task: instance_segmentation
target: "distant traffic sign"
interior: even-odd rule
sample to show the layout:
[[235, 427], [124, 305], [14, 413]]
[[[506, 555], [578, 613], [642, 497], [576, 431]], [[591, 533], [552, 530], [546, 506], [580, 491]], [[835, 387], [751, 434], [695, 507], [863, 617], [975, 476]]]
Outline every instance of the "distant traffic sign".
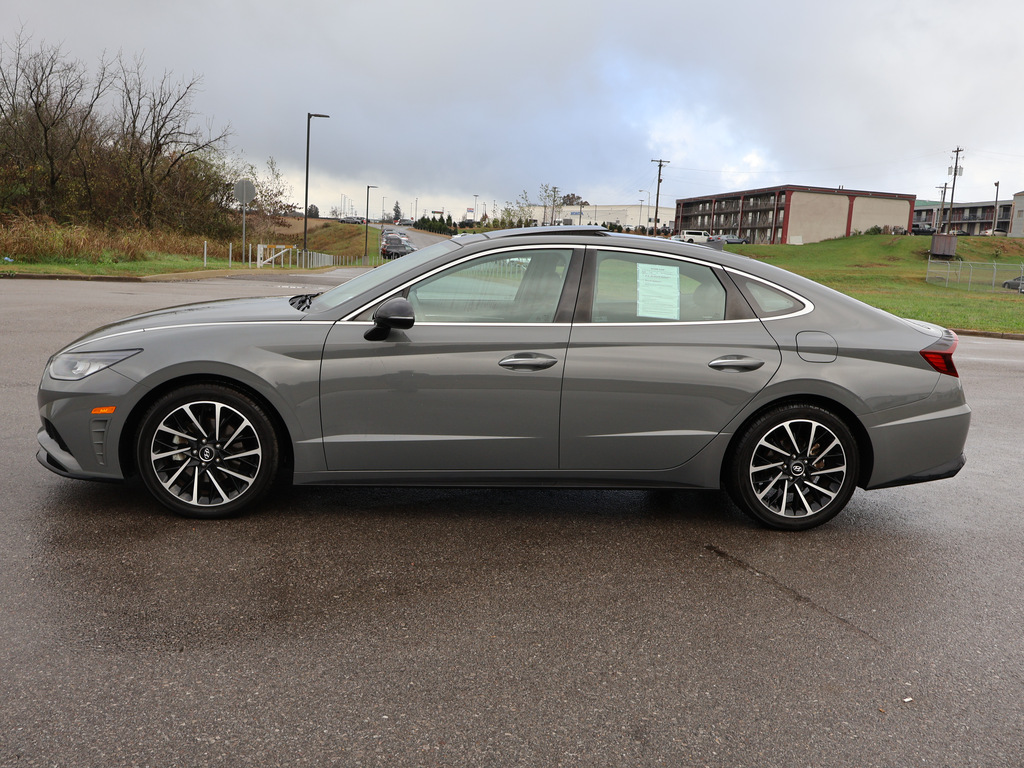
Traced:
[[241, 179], [234, 185], [234, 195], [238, 201], [244, 205], [248, 205], [255, 198], [256, 194], [255, 186], [251, 180], [245, 179]]

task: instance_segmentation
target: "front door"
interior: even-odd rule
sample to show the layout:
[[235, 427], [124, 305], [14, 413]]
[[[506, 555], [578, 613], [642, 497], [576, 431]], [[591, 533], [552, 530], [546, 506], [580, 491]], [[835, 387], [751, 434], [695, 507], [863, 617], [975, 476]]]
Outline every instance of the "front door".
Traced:
[[573, 249], [519, 247], [463, 262], [424, 278], [403, 291], [414, 308], [415, 324], [407, 331], [394, 331], [383, 341], [365, 341], [366, 323], [347, 320], [336, 324], [327, 338], [321, 378], [321, 410], [327, 467], [333, 471], [434, 472], [556, 469], [558, 460], [559, 398], [570, 326], [565, 308], [571, 307], [579, 283], [568, 279]]

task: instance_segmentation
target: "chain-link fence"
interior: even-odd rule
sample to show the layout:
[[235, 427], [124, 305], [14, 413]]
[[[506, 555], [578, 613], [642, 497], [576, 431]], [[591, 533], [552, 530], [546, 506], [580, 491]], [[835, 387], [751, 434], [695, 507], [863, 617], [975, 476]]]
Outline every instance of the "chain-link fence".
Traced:
[[1024, 294], [1024, 262], [1016, 264], [1008, 263], [986, 263], [961, 261], [957, 259], [938, 259], [929, 257], [926, 278], [927, 282], [964, 290], [997, 291], [1011, 290]]

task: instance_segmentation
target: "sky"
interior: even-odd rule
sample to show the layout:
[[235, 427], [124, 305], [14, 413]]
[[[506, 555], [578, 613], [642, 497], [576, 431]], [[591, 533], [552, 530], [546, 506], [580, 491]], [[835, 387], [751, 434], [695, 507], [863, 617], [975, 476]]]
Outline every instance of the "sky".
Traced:
[[[683, 198], [787, 184], [889, 192], [939, 200], [958, 146], [963, 174], [956, 179], [955, 201], [981, 201], [1004, 200], [1024, 189], [1024, 106], [1015, 77], [1024, 70], [1024, 4], [1016, 0], [857, 0], [797, 0], [708, 2], [687, 0], [475, 3], [351, 0], [283, 2], [71, 0], [2, 0], [0, 42], [7, 48], [20, 30], [32, 47], [57, 45], [93, 73], [101, 56], [141, 57], [149, 77], [202, 78], [192, 106], [201, 125], [230, 129], [229, 152], [263, 171], [271, 157], [284, 174], [295, 205], [303, 204], [307, 122], [310, 130], [309, 202], [326, 215], [334, 208], [359, 215], [391, 212], [397, 200], [405, 216], [444, 209], [458, 219], [476, 204], [481, 215], [548, 184], [599, 206], [655, 202], [659, 159], [664, 161], [659, 195], [663, 207]], [[331, 116], [307, 121], [308, 112]]]

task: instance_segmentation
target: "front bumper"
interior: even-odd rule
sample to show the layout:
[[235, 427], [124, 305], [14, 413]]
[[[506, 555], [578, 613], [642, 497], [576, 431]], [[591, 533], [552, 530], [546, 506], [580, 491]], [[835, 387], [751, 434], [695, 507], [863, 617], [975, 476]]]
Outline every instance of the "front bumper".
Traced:
[[[42, 425], [37, 434], [38, 443], [37, 460], [49, 470], [62, 476], [76, 479], [123, 480], [119, 452], [120, 437], [128, 414], [137, 401], [138, 391], [134, 382], [109, 368], [77, 382], [57, 381], [44, 374], [38, 393], [39, 414]], [[96, 412], [97, 407], [115, 407], [112, 414]]]

